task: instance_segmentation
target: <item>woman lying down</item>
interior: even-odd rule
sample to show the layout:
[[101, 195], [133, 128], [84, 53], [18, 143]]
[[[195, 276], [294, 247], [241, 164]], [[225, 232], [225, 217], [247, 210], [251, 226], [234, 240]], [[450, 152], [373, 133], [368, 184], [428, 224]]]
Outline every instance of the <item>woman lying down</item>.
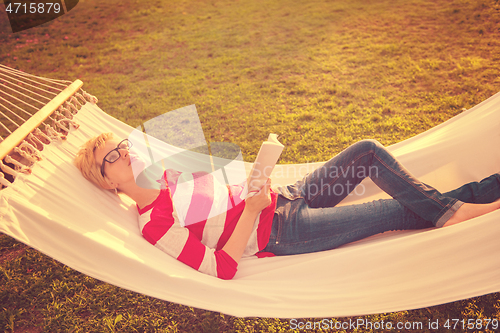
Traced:
[[[161, 187], [137, 185], [131, 165], [139, 159], [128, 150], [134, 144], [127, 139], [115, 139], [111, 133], [103, 133], [85, 143], [76, 156], [75, 163], [86, 179], [103, 189], [126, 194], [136, 202], [139, 215], [139, 227], [145, 239], [163, 251], [200, 272], [224, 279], [232, 279], [237, 271], [238, 263], [242, 257], [256, 255], [260, 257], [278, 255], [290, 255], [329, 250], [385, 231], [445, 227], [488, 213], [500, 207], [500, 175], [494, 174], [479, 182], [469, 183], [444, 194], [414, 178], [377, 140], [363, 140], [354, 144], [296, 183], [271, 190], [269, 180], [256, 195], [246, 197], [246, 184], [225, 186], [210, 173], [182, 173], [168, 168], [160, 179], [150, 180], [151, 185], [161, 183]], [[393, 198], [347, 206], [336, 207], [365, 177], [370, 177], [374, 183]], [[339, 170], [370, 170], [370, 172], [336, 172]]]

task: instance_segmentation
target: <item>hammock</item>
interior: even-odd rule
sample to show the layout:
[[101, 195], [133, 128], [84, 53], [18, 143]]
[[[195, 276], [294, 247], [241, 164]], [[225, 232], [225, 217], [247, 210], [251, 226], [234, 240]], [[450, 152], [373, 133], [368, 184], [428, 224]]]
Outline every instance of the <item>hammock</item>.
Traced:
[[[81, 126], [70, 130], [65, 141], [56, 140], [42, 149], [43, 160], [33, 165], [31, 174], [19, 173], [13, 184], [0, 191], [0, 231], [87, 275], [129, 290], [173, 302], [237, 316], [279, 317], [284, 318], [353, 316], [413, 309], [441, 304], [500, 291], [500, 210], [455, 226], [439, 229], [385, 233], [329, 251], [291, 256], [243, 259], [234, 280], [225, 281], [200, 273], [181, 263], [149, 244], [138, 232], [136, 208], [130, 199], [100, 190], [83, 178], [72, 163], [76, 150], [89, 138], [103, 132], [113, 132], [119, 137], [127, 137], [132, 128], [105, 113], [93, 103], [87, 102], [72, 119]], [[447, 191], [467, 182], [481, 179], [497, 171], [500, 164], [500, 111], [500, 93], [479, 105], [424, 133], [394, 145], [389, 148], [417, 177], [443, 191]], [[289, 183], [313, 168], [309, 165], [278, 165], [273, 174], [277, 182]], [[349, 197], [342, 205], [386, 197], [369, 180], [363, 183], [364, 197]]]

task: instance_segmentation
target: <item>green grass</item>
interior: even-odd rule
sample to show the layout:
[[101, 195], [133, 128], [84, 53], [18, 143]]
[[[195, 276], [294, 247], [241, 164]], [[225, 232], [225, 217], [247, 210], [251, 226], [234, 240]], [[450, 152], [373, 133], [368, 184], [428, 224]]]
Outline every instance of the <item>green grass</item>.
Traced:
[[[282, 158], [283, 164], [325, 160], [361, 138], [375, 138], [387, 145], [403, 140], [441, 123], [500, 91], [500, 4], [498, 0], [389, 1], [345, 0], [163, 1], [148, 7], [143, 0], [80, 0], [78, 6], [65, 16], [39, 27], [12, 35], [4, 13], [0, 13], [0, 63], [42, 76], [71, 80], [79, 78], [84, 81], [84, 89], [99, 98], [99, 104], [105, 111], [134, 127], [162, 113], [196, 103], [207, 141], [232, 142], [241, 146], [246, 161], [252, 161], [268, 132], [278, 133], [286, 148]], [[8, 332], [234, 332], [289, 332], [289, 321], [269, 318], [242, 319], [174, 304], [132, 293], [82, 275], [2, 234], [0, 238], [0, 328]], [[500, 317], [500, 293], [423, 309], [362, 317], [369, 320], [416, 321]]]

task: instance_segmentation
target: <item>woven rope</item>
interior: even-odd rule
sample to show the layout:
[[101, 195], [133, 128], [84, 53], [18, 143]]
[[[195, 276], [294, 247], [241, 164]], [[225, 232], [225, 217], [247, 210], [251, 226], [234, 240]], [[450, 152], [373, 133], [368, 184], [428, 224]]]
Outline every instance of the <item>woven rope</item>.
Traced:
[[[72, 83], [71, 81], [51, 79], [32, 75], [0, 64], [0, 142], [9, 136], [25, 122], [62, 91]], [[45, 145], [49, 145], [54, 141], [66, 140], [66, 136], [72, 129], [76, 129], [80, 126], [72, 118], [84, 104], [88, 102], [96, 104], [98, 99], [81, 89], [69, 98], [43, 122], [41, 127], [35, 128], [17, 147], [13, 147], [10, 153], [0, 163], [0, 184], [4, 187], [11, 183], [7, 179], [15, 179], [19, 173], [30, 173], [33, 165], [42, 159], [40, 152]], [[11, 175], [7, 178], [3, 173]]]

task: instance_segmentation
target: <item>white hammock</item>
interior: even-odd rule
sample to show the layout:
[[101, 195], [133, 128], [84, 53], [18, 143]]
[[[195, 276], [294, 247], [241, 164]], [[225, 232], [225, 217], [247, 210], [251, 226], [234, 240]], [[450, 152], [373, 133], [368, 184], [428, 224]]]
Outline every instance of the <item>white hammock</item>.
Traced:
[[[284, 318], [348, 316], [421, 308], [500, 291], [500, 210], [467, 222], [441, 229], [388, 233], [326, 252], [293, 256], [245, 259], [241, 261], [238, 272], [233, 280], [225, 281], [198, 272], [179, 262], [152, 246], [140, 235], [137, 224], [137, 213], [132, 201], [124, 196], [119, 199], [112, 194], [98, 189], [83, 178], [72, 163], [76, 151], [87, 139], [102, 132], [114, 132], [119, 137], [126, 137], [133, 129], [106, 114], [88, 102], [74, 118], [81, 126], [69, 134], [66, 142], [49, 144], [42, 152], [44, 159], [36, 164], [31, 175], [20, 174], [12, 185], [0, 193], [0, 231], [34, 248], [87, 275], [127, 289], [169, 301], [238, 316], [280, 317]], [[391, 151], [419, 178], [444, 192], [467, 182], [481, 179], [500, 169], [500, 93], [483, 103], [424, 133], [390, 147]], [[312, 167], [304, 165], [283, 165], [275, 169], [281, 183], [291, 182]], [[357, 201], [365, 201], [386, 196], [366, 181], [366, 195]]]

